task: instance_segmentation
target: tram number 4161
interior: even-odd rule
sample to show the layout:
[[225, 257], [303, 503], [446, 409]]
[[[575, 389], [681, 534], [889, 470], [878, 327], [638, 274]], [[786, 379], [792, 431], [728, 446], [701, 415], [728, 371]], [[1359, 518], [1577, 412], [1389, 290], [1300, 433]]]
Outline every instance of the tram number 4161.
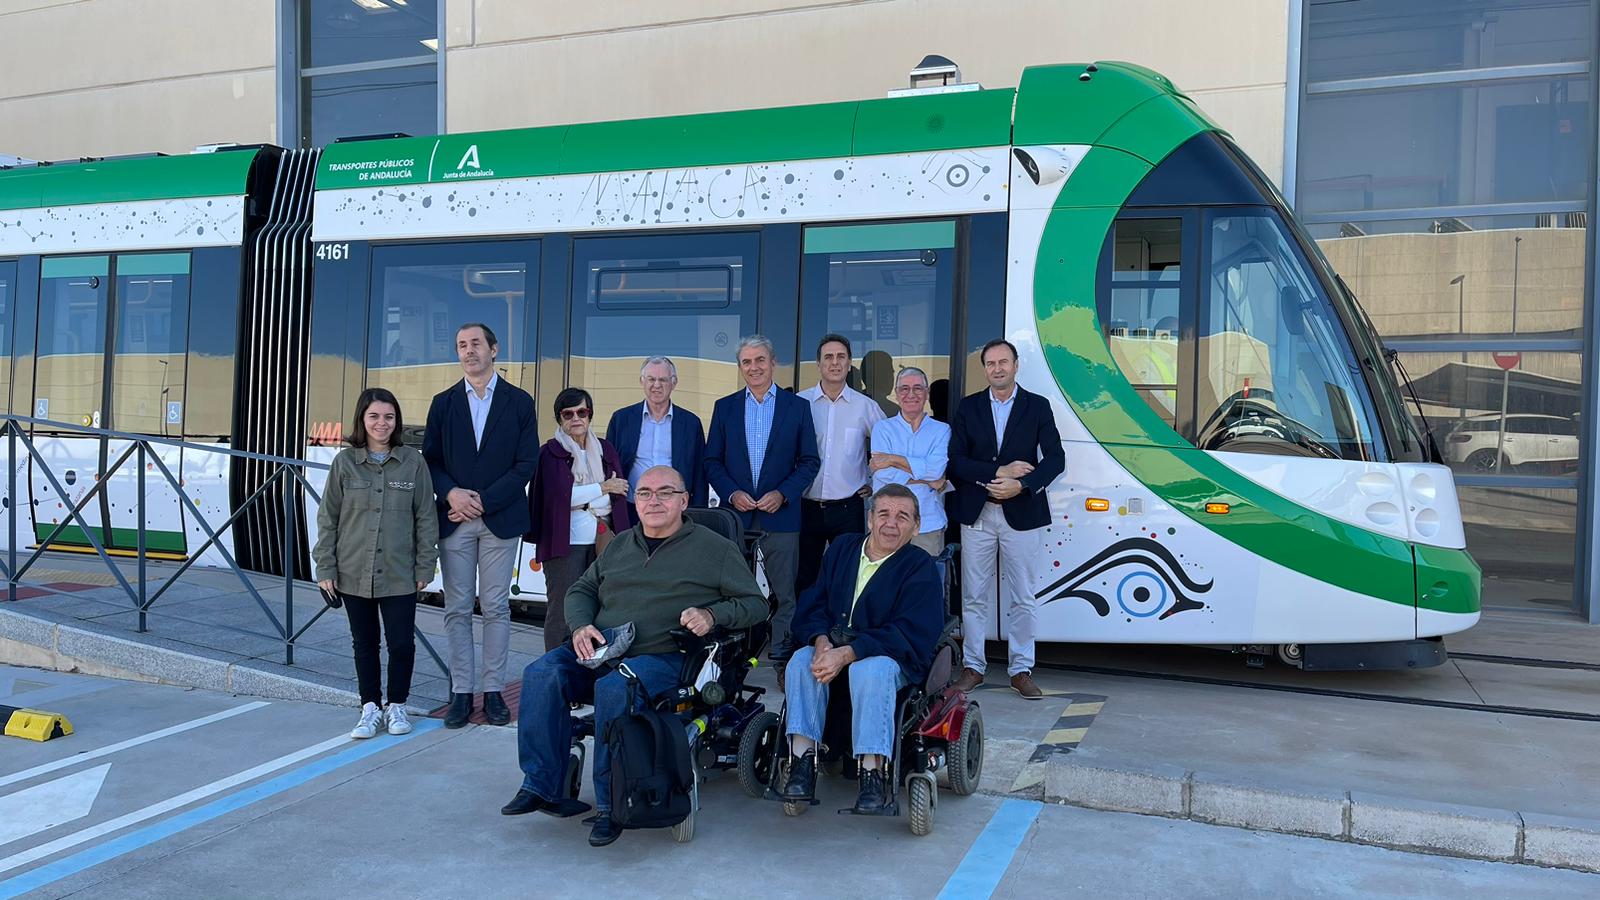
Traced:
[[315, 259], [326, 261], [342, 261], [350, 258], [350, 245], [346, 243], [323, 243], [316, 246]]

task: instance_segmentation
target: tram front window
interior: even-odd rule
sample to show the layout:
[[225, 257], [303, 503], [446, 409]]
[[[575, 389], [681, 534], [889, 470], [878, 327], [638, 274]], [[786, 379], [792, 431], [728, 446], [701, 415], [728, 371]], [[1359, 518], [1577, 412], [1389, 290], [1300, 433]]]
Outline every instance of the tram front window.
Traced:
[[527, 389], [530, 385], [534, 352], [529, 343], [530, 304], [527, 295], [528, 285], [537, 283], [530, 271], [537, 252], [534, 244], [463, 244], [428, 246], [387, 246], [374, 250], [373, 293], [368, 330], [368, 386], [390, 389], [400, 402], [410, 443], [418, 440], [433, 395], [461, 378], [455, 346], [455, 330], [465, 322], [482, 322], [494, 331], [499, 346], [495, 366], [499, 376]]
[[1197, 445], [1207, 450], [1273, 453], [1332, 459], [1368, 460], [1377, 458], [1374, 418], [1359, 368], [1339, 318], [1275, 214], [1265, 211], [1240, 213], [1229, 210], [1208, 215], [1209, 263], [1202, 288], [1197, 373]]

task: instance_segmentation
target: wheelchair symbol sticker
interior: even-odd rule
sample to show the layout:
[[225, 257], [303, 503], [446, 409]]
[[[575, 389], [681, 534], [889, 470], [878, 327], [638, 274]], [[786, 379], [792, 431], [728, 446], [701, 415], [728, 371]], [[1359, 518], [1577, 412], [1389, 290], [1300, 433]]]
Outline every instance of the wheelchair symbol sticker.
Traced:
[[35, 408], [34, 418], [44, 419], [48, 418], [49, 402], [48, 398], [37, 398]]
[[167, 424], [177, 425], [181, 423], [182, 413], [182, 403], [178, 401], [169, 401], [166, 405], [166, 420]]

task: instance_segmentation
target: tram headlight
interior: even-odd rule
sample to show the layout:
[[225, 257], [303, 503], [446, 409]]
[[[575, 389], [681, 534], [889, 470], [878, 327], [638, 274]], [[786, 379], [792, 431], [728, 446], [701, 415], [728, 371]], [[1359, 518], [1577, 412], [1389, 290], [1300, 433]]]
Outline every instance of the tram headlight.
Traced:
[[1019, 147], [1013, 147], [1013, 154], [1031, 180], [1037, 185], [1047, 185], [1058, 181], [1067, 175], [1071, 167], [1069, 160], [1062, 153], [1047, 147], [1035, 147], [1026, 149]]

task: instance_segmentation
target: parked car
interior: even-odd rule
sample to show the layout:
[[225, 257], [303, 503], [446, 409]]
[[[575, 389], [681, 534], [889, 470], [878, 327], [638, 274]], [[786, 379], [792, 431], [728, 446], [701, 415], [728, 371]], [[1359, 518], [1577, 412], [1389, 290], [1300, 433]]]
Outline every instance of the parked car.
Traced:
[[1501, 452], [1499, 471], [1506, 472], [1515, 468], [1527, 468], [1553, 472], [1563, 471], [1576, 466], [1579, 453], [1578, 423], [1574, 418], [1536, 414], [1512, 414], [1505, 417], [1506, 425], [1503, 444], [1500, 437], [1501, 417], [1497, 415], [1480, 416], [1459, 421], [1450, 431], [1442, 448], [1448, 463], [1479, 474], [1496, 472], [1496, 448]]

